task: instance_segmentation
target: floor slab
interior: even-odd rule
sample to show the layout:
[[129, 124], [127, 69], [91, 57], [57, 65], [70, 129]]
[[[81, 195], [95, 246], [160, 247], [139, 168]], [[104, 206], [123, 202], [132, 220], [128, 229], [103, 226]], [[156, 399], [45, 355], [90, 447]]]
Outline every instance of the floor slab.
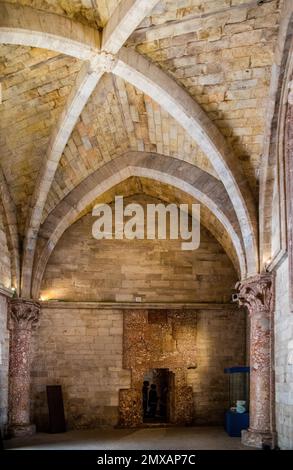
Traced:
[[5, 441], [5, 449], [18, 449], [29, 450], [33, 449], [44, 450], [64, 449], [65, 450], [121, 450], [119, 449], [140, 450], [217, 450], [250, 450], [241, 444], [240, 438], [235, 438], [229, 437], [221, 427], [163, 427], [161, 428], [120, 429], [75, 430], [60, 434], [54, 434], [38, 433], [33, 436], [24, 438], [15, 438]]

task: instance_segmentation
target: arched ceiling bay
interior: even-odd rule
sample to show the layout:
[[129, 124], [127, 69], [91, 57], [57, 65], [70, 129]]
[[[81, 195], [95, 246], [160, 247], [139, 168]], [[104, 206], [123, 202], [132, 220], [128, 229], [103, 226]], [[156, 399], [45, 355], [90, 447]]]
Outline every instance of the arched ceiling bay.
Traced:
[[51, 253], [59, 239], [67, 228], [79, 218], [81, 214], [89, 208], [96, 199], [121, 182], [127, 180], [130, 176], [147, 177], [154, 182], [158, 181], [178, 189], [188, 194], [198, 201], [210, 211], [219, 222], [220, 226], [218, 232], [229, 238], [237, 256], [237, 262], [241, 272], [241, 278], [245, 277], [249, 263], [254, 254], [245, 243], [242, 237], [238, 219], [224, 186], [221, 182], [195, 166], [171, 157], [157, 155], [154, 160], [152, 153], [138, 152], [129, 152], [109, 162], [90, 175], [64, 198], [49, 215], [40, 228], [32, 282], [33, 286], [33, 296], [38, 296], [39, 287], [46, 264]]
[[107, 74], [102, 78], [83, 111], [74, 129], [62, 156], [44, 209], [43, 220], [64, 197], [85, 178], [102, 165], [127, 151], [144, 151], [162, 154], [184, 160], [197, 166], [212, 175], [217, 176], [208, 159], [182, 127], [172, 117], [150, 98], [122, 79]]
[[[24, 295], [29, 295], [30, 290], [29, 282], [35, 248], [43, 211], [63, 151], [75, 125], [90, 96], [105, 72], [111, 72], [135, 86], [156, 101], [181, 125], [207, 156], [221, 178], [237, 213], [247, 253], [254, 249], [254, 256], [248, 258], [250, 274], [258, 270], [258, 263], [255, 206], [239, 165], [224, 137], [213, 124], [209, 117], [189, 94], [165, 73], [140, 54], [123, 46], [126, 40], [158, 3], [158, 0], [123, 0], [113, 14], [102, 33], [101, 42], [98, 30], [75, 22], [68, 18], [27, 7], [13, 6], [6, 3], [0, 3], [2, 13], [1, 26], [2, 41], [14, 44], [33, 45], [38, 44], [69, 55], [88, 60], [83, 65], [64, 108], [60, 119], [54, 129], [47, 150], [44, 163], [41, 167], [30, 203], [30, 207], [24, 244], [24, 254], [21, 281]], [[76, 29], [78, 38], [73, 35]]]
[[[160, 152], [179, 158], [174, 142], [180, 143], [181, 155], [186, 151], [186, 159], [211, 173], [213, 165], [223, 183], [236, 212], [247, 254], [254, 250], [254, 256], [248, 258], [250, 274], [258, 271], [257, 236], [255, 205], [250, 193], [249, 184], [257, 198], [258, 163], [261, 155], [265, 106], [268, 93], [268, 85], [278, 24], [279, 4], [276, 0], [266, 1], [261, 5], [251, 2], [228, 0], [209, 1], [205, 0], [169, 1], [122, 0], [110, 18], [105, 16], [106, 27], [100, 36], [99, 31], [105, 24], [96, 20], [98, 12], [104, 2], [71, 1], [70, 9], [67, 1], [38, 2], [23, 2], [33, 8], [15, 8], [2, 2], [1, 34], [3, 43], [36, 45], [49, 48], [86, 60], [63, 107], [62, 117], [52, 132], [32, 197], [29, 197], [30, 213], [26, 220], [20, 216], [20, 226], [26, 225], [22, 279], [24, 295], [29, 295], [29, 280], [40, 223], [64, 197], [100, 166], [114, 157], [118, 145], [118, 150]], [[93, 103], [88, 99], [97, 84], [96, 91], [105, 84], [98, 79], [106, 72], [112, 72], [116, 78], [112, 78], [112, 90], [104, 90], [104, 94], [112, 105], [102, 99]], [[94, 109], [99, 109], [100, 120], [94, 116]], [[180, 125], [187, 133], [181, 138]], [[243, 167], [249, 181], [248, 185], [242, 172]], [[76, 152], [83, 155], [83, 162], [79, 157], [75, 158]], [[120, 115], [111, 116], [119, 107]], [[193, 140], [192, 149], [188, 144], [188, 138]], [[242, 148], [241, 152], [236, 151], [240, 141]], [[98, 141], [96, 137], [98, 133], [104, 136]], [[176, 128], [167, 113], [173, 116]], [[111, 110], [105, 118], [104, 109]], [[106, 134], [105, 127], [110, 131], [110, 138]], [[46, 27], [46, 22], [54, 27]], [[89, 121], [94, 121], [93, 129]], [[247, 147], [247, 155], [242, 151]]]
[[128, 40], [128, 46], [133, 47], [173, 77], [181, 85], [187, 89], [189, 93], [202, 107], [230, 144], [234, 152], [235, 157], [239, 159], [256, 198], [258, 185], [260, 162], [262, 154], [266, 111], [273, 60], [278, 30], [279, 10], [282, 2], [274, 0], [258, 5], [256, 1], [242, 0], [237, 1], [229, 0], [161, 0], [148, 18], [146, 18]]
[[[59, 240], [48, 261], [41, 284], [41, 298], [48, 299], [70, 300], [73, 286], [75, 300], [84, 291], [77, 279], [82, 272], [89, 270], [90, 274], [86, 283], [90, 286], [88, 300], [93, 301], [97, 300], [108, 301], [119, 300], [120, 282], [121, 277], [133, 288], [141, 275], [152, 278], [151, 295], [160, 288], [160, 280], [165, 281], [170, 275], [174, 277], [174, 296], [183, 301], [194, 301], [197, 291], [202, 301], [208, 301], [201, 296], [204, 291], [204, 277], [208, 275], [208, 288], [212, 287], [212, 295], [209, 291], [209, 300], [214, 300], [213, 294], [218, 290], [218, 282], [224, 283], [226, 292], [221, 294], [222, 301], [230, 301], [230, 290], [236, 282], [237, 275], [223, 248], [202, 224], [201, 229], [201, 244], [194, 252], [182, 251], [180, 247], [180, 240], [141, 240], [132, 241], [128, 240], [118, 240], [113, 243], [109, 240], [96, 240], [91, 237], [92, 225], [95, 219], [88, 211], [69, 227]], [[156, 191], [156, 182], [139, 178], [129, 178], [101, 196], [95, 203], [106, 203], [113, 205], [115, 195], [125, 194], [125, 205], [132, 203], [141, 204], [146, 211], [146, 203], [157, 204], [163, 200], [155, 194], [163, 192], [167, 201], [169, 188], [163, 186]], [[138, 265], [138, 260], [134, 257], [136, 252], [140, 260], [145, 259], [144, 269], [135, 270]], [[78, 252], [79, 246], [82, 254], [77, 266], [75, 262], [75, 254], [71, 251], [74, 245], [74, 253]], [[141, 285], [137, 295], [142, 295], [147, 302], [145, 286]], [[163, 287], [159, 298], [163, 299], [169, 295]], [[56, 277], [56, 271], [62, 266], [63, 277]], [[98, 270], [99, 286], [94, 282], [96, 269]], [[113, 264], [109, 263], [109, 253], [113, 260]], [[166, 269], [162, 277], [158, 271]], [[134, 271], [128, 276], [127, 272], [129, 269]], [[173, 201], [172, 186], [170, 196]], [[106, 290], [102, 293], [102, 285]], [[213, 270], [209, 271], [212, 263]], [[101, 276], [105, 281], [100, 282]], [[125, 302], [125, 291], [123, 290]]]
[[25, 226], [29, 201], [34, 189], [37, 176], [45, 155], [53, 128], [63, 108], [80, 68], [80, 62], [73, 58], [43, 49], [20, 46], [1, 45], [0, 50], [0, 70], [2, 90], [2, 102], [0, 106], [0, 163], [17, 210], [19, 228], [22, 235]]
[[[91, 212], [93, 207], [99, 203], [111, 204], [117, 195], [122, 195], [126, 198], [132, 196], [139, 198], [142, 194], [153, 197], [165, 203], [186, 204], [198, 204], [200, 202], [189, 194], [181, 189], [170, 184], [159, 182], [161, 181], [139, 176], [130, 176], [105, 191], [100, 195], [89, 202], [84, 209], [79, 212], [71, 219], [65, 222], [66, 229], [82, 217]], [[67, 217], [66, 213], [61, 215], [65, 207], [56, 210], [56, 214], [52, 214], [41, 229], [41, 236], [37, 247], [36, 260], [41, 260], [41, 262], [36, 262], [34, 273], [33, 288], [34, 297], [38, 297], [43, 273], [45, 270], [48, 259], [63, 233], [63, 231], [59, 232], [56, 239], [54, 233], [54, 223], [57, 223], [56, 215], [59, 213], [60, 219], [65, 221]], [[241, 276], [240, 270], [244, 267], [240, 267], [241, 259], [235, 249], [231, 235], [208, 207], [201, 204], [201, 225], [208, 229], [223, 248], [223, 253], [225, 252], [231, 260], [238, 275]], [[51, 240], [49, 244], [51, 248], [47, 252], [47, 240]]]

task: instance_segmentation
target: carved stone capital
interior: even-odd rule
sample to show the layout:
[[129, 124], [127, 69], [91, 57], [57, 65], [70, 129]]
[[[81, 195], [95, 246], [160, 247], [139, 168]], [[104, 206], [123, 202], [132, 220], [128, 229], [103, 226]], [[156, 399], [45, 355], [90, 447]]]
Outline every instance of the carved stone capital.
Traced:
[[266, 272], [247, 279], [236, 284], [236, 289], [238, 293], [238, 302], [240, 306], [246, 306], [248, 310], [250, 315], [252, 315], [257, 312], [262, 311], [270, 312], [273, 308], [274, 296], [273, 292], [274, 282], [274, 273], [268, 273]]
[[38, 323], [40, 311], [40, 304], [36, 301], [18, 298], [14, 299], [11, 299], [9, 303], [9, 319], [8, 326], [10, 330], [16, 329], [30, 330], [35, 328], [37, 323]]

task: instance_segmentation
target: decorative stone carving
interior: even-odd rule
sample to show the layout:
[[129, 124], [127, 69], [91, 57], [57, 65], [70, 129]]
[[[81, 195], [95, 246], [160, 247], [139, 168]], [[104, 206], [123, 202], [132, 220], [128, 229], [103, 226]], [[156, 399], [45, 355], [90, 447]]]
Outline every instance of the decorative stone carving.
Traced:
[[30, 424], [30, 348], [32, 331], [36, 326], [39, 318], [40, 308], [40, 304], [31, 300], [19, 299], [10, 299], [8, 325], [10, 332], [9, 372], [9, 398], [8, 409], [9, 433], [14, 436], [27, 435], [31, 434], [35, 432], [35, 427]]
[[236, 285], [238, 292], [238, 300], [239, 304], [247, 307], [250, 318], [250, 425], [248, 431], [242, 431], [242, 441], [245, 445], [262, 448], [263, 444], [274, 445], [273, 418], [272, 408], [273, 404], [272, 399], [273, 388], [272, 369], [272, 315], [274, 307], [274, 273], [263, 273], [241, 282]]
[[91, 68], [94, 70], [98, 69], [96, 70], [100, 71], [101, 69], [106, 73], [111, 73], [115, 66], [117, 61], [117, 58], [113, 54], [102, 51], [102, 52], [93, 59], [91, 61]]
[[40, 304], [36, 302], [18, 298], [10, 300], [9, 313], [9, 330], [17, 329], [30, 330], [35, 328], [39, 319]]
[[267, 312], [272, 310], [273, 304], [273, 291], [272, 289], [273, 277], [272, 273], [262, 273], [264, 274], [257, 275], [244, 281], [237, 283], [236, 288], [238, 292], [238, 301], [240, 305], [247, 307], [248, 311], [250, 315], [254, 314], [260, 310], [263, 310]]

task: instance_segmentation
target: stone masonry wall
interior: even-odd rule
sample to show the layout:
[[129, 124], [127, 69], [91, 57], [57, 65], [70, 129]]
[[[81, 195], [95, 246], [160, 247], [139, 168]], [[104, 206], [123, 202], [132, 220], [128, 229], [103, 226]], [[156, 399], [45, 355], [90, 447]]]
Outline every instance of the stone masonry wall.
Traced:
[[279, 21], [279, 7], [282, 3], [277, 0], [265, 1], [261, 5], [243, 0], [217, 0], [211, 1], [191, 0], [189, 1], [163, 1], [164, 7], [159, 3], [156, 9], [144, 22], [129, 38], [128, 44], [147, 57], [162, 69], [173, 76], [201, 106], [232, 147], [234, 156], [239, 159], [250, 185], [257, 196], [258, 169], [263, 149], [263, 136], [266, 114], [267, 99]]
[[293, 314], [290, 310], [289, 303], [289, 282], [288, 259], [286, 259], [278, 269], [276, 279], [276, 301], [275, 324], [275, 353], [276, 397], [276, 422], [278, 437], [278, 444], [283, 449], [293, 449]]
[[218, 310], [200, 310], [197, 314], [197, 369], [188, 371], [188, 384], [192, 385], [193, 391], [195, 411], [195, 423], [199, 425], [204, 424], [210, 424], [212, 425], [223, 424], [224, 416], [224, 411], [229, 406], [228, 387], [228, 376], [223, 372], [225, 367], [230, 367], [240, 365], [247, 365], [246, 358], [246, 321], [247, 315], [245, 311], [235, 308], [236, 309]]
[[[43, 307], [40, 324], [34, 336], [34, 348], [32, 368], [32, 420], [37, 424], [39, 429], [48, 429], [48, 415], [46, 395], [46, 385], [62, 384], [66, 417], [68, 428], [88, 428], [103, 425], [115, 425], [118, 421], [119, 390], [125, 390], [131, 386], [129, 370], [123, 368], [123, 310], [102, 310], [95, 308], [80, 308], [80, 304], [76, 304], [76, 308], [67, 308], [64, 304], [57, 308]], [[224, 367], [243, 364], [245, 359], [245, 315], [242, 311], [224, 307], [219, 310], [201, 310], [196, 312], [196, 339], [194, 345], [196, 363], [187, 364], [195, 368], [185, 370], [185, 385], [191, 392], [194, 400], [192, 418], [195, 423], [204, 424], [223, 424], [224, 409], [228, 406], [228, 386], [227, 377], [223, 372]], [[164, 341], [161, 346], [162, 357], [169, 358], [170, 342]], [[184, 321], [183, 328], [178, 330], [179, 338], [184, 345]], [[192, 331], [186, 331], [187, 339], [193, 335]], [[165, 368], [173, 366], [165, 361]], [[176, 317], [180, 325], [180, 312]]]
[[7, 329], [7, 302], [6, 297], [0, 294], [0, 430], [4, 431], [3, 430], [7, 422], [8, 396], [8, 370], [9, 348], [9, 333]]
[[129, 371], [122, 371], [122, 338], [123, 324], [122, 313], [118, 311], [107, 311], [92, 309], [42, 309], [40, 324], [34, 335], [32, 374], [32, 410], [33, 420], [41, 430], [46, 430], [48, 425], [48, 415], [46, 395], [46, 385], [62, 384], [67, 424], [69, 428], [91, 428], [105, 424], [111, 425], [117, 423], [118, 409], [118, 390], [129, 386]]
[[[201, 238], [199, 250], [191, 251], [181, 251], [181, 240], [97, 240], [92, 237], [92, 226], [96, 219], [91, 214], [87, 214], [66, 230], [56, 246], [47, 264], [41, 288], [41, 296], [45, 299], [51, 299], [81, 301], [135, 301], [137, 296], [144, 302], [230, 302], [232, 290], [238, 278], [231, 262], [221, 246], [205, 228], [201, 226]], [[146, 195], [144, 203], [150, 200]]]

